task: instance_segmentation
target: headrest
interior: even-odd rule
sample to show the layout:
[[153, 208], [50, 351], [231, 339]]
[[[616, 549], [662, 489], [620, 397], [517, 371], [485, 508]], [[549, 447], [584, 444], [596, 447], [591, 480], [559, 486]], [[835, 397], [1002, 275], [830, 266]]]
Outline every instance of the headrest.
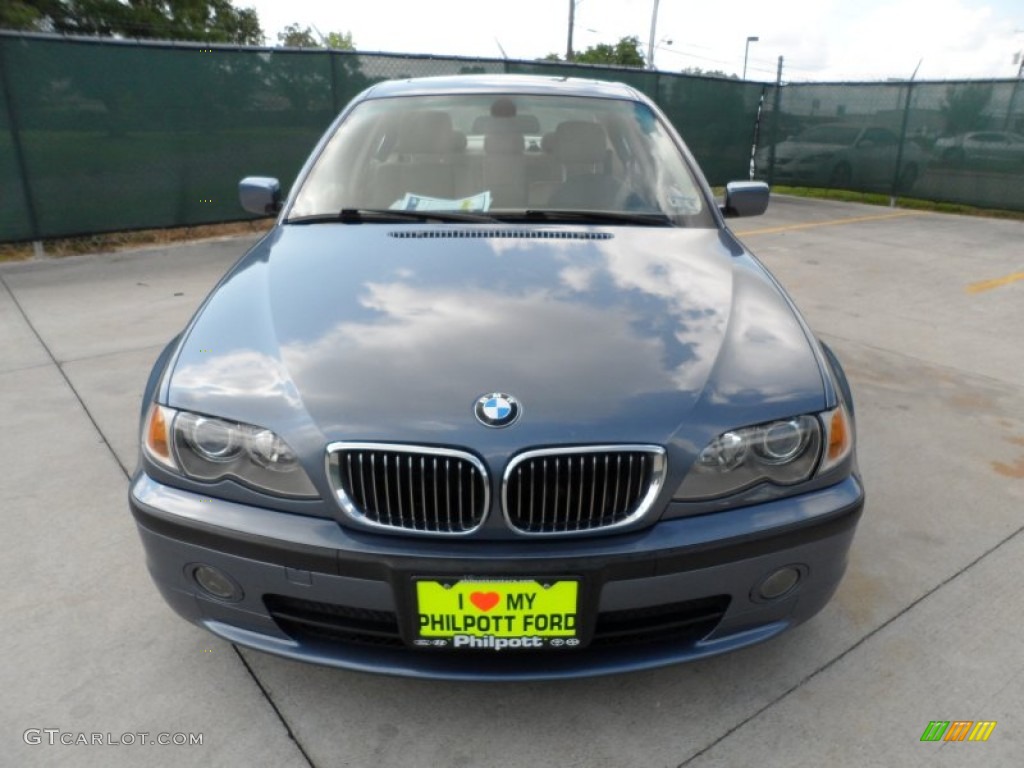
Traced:
[[450, 116], [446, 112], [434, 111], [420, 111], [406, 114], [399, 125], [397, 151], [402, 154], [443, 154], [461, 150], [466, 145], [465, 136], [453, 130]]
[[498, 97], [492, 104], [490, 110], [491, 116], [498, 118], [515, 116], [517, 111], [516, 105], [512, 99], [507, 97]]
[[559, 124], [556, 129], [553, 143], [555, 153], [562, 162], [569, 164], [593, 164], [605, 161], [607, 147], [604, 128], [596, 123], [584, 121], [566, 121]]
[[484, 149], [486, 154], [519, 154], [523, 152], [525, 143], [523, 134], [510, 132], [508, 133], [489, 133], [484, 136]]
[[500, 133], [508, 132], [535, 135], [540, 133], [540, 122], [535, 115], [524, 114], [505, 117], [497, 117], [490, 115], [481, 115], [475, 118], [472, 127], [471, 133], [477, 135], [481, 134]]

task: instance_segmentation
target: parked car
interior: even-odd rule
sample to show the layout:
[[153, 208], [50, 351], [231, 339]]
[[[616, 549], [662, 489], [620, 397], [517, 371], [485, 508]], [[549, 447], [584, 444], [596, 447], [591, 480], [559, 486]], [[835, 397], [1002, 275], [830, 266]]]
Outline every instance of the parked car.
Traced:
[[[888, 191], [892, 188], [899, 147], [899, 136], [885, 127], [840, 123], [828, 123], [807, 129], [797, 136], [786, 139], [775, 146], [773, 182], [787, 185]], [[898, 191], [910, 191], [916, 182], [925, 159], [925, 152], [913, 142], [906, 142], [901, 158]], [[759, 175], [766, 178], [771, 161], [771, 147], [763, 147], [756, 154], [755, 164]]]
[[559, 78], [467, 76], [384, 82], [359, 95], [330, 126], [283, 202], [277, 180], [250, 176], [239, 187], [246, 210], [277, 215], [276, 226], [223, 277], [184, 330], [159, 356], [145, 389], [139, 466], [131, 483], [130, 502], [155, 583], [176, 612], [230, 642], [290, 658], [358, 670], [435, 678], [512, 679], [573, 677], [641, 669], [710, 656], [764, 641], [818, 613], [840, 582], [865, 497], [855, 460], [853, 403], [844, 373], [833, 353], [816, 339], [778, 283], [727, 227], [725, 217], [762, 214], [769, 201], [763, 182], [731, 182], [719, 207], [679, 135], [650, 100], [626, 85]]
[[979, 131], [941, 138], [936, 141], [934, 149], [944, 162], [954, 165], [967, 165], [1011, 172], [1019, 173], [1024, 162], [1024, 136], [1015, 133], [995, 131]]

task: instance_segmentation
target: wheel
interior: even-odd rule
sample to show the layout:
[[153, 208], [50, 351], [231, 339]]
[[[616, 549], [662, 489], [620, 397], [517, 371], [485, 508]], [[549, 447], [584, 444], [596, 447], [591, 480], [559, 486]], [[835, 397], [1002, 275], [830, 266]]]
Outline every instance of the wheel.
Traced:
[[919, 171], [916, 164], [911, 163], [904, 166], [898, 180], [897, 187], [897, 192], [906, 192], [910, 191], [918, 179]]
[[945, 151], [942, 156], [944, 161], [951, 165], [955, 165], [958, 166], [963, 164], [965, 160], [965, 155], [964, 150], [960, 147], [953, 147]]
[[830, 177], [830, 187], [846, 188], [850, 186], [852, 175], [852, 171], [849, 164], [844, 162], [837, 165], [833, 170]]

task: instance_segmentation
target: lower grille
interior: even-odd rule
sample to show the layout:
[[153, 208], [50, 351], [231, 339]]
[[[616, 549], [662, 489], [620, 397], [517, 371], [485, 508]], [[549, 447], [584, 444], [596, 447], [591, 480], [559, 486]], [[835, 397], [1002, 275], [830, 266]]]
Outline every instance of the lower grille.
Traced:
[[[373, 610], [266, 594], [264, 601], [268, 611], [281, 630], [296, 640], [310, 640], [351, 645], [386, 647], [405, 647], [399, 631], [397, 617], [393, 612]], [[665, 641], [682, 643], [696, 642], [712, 632], [724, 615], [730, 603], [729, 595], [720, 595], [680, 602], [627, 610], [602, 612], [598, 616], [590, 648], [607, 648]]]
[[328, 447], [330, 475], [341, 507], [353, 518], [375, 527], [431, 534], [465, 534], [473, 532], [483, 523], [489, 501], [489, 485], [484, 465], [472, 454], [448, 449], [387, 444], [338, 443]]
[[399, 633], [397, 618], [394, 613], [271, 595], [264, 595], [264, 602], [268, 611], [281, 630], [296, 639], [311, 638], [324, 641], [361, 645], [401, 647], [403, 643]]
[[641, 518], [648, 510], [660, 491], [665, 473], [664, 450], [656, 446], [598, 446], [530, 451], [515, 457], [506, 470], [504, 488], [504, 508], [509, 525], [518, 532], [529, 534], [562, 534], [619, 527]]
[[603, 647], [665, 640], [697, 642], [715, 629], [730, 604], [730, 596], [722, 595], [675, 603], [659, 605], [635, 609], [599, 613], [591, 647]]

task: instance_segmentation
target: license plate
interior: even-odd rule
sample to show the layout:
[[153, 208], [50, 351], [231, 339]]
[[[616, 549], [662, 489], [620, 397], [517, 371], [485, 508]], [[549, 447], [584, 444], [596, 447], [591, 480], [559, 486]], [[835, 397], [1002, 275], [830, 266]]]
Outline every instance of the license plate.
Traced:
[[577, 626], [578, 581], [572, 580], [475, 580], [441, 581], [421, 579], [416, 581], [417, 612], [416, 623], [417, 629], [416, 646], [476, 650], [535, 649], [545, 648], [574, 647], [579, 645]]

